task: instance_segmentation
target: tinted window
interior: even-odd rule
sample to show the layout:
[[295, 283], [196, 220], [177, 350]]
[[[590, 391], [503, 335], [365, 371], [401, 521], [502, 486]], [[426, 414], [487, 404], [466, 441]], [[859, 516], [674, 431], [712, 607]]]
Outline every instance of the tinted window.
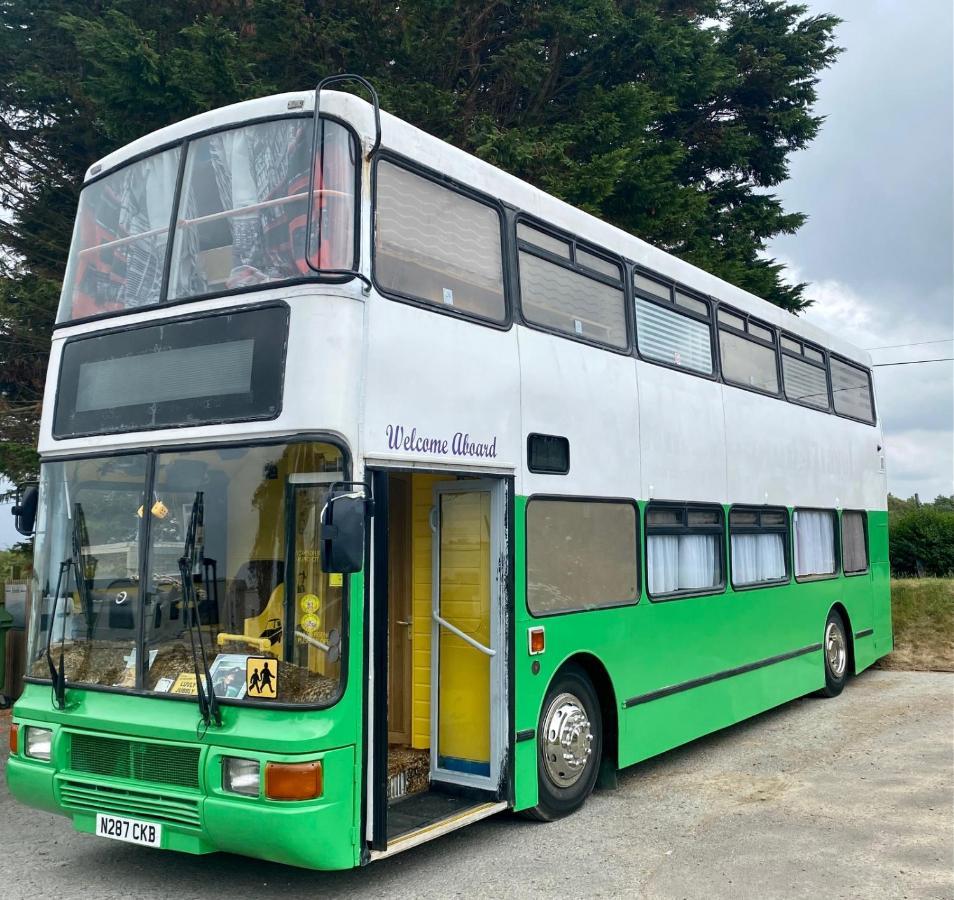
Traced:
[[63, 353], [53, 432], [58, 437], [268, 418], [274, 418], [280, 412], [288, 314], [286, 307], [267, 307], [251, 310], [141, 327], [67, 341]]
[[528, 438], [528, 467], [531, 472], [545, 474], [567, 474], [570, 466], [570, 451], [568, 438], [560, 436], [537, 434], [530, 434]]
[[646, 569], [649, 595], [654, 598], [713, 592], [723, 585], [723, 522], [721, 508], [650, 504], [647, 508], [646, 528], [647, 540]]
[[830, 361], [834, 406], [836, 413], [865, 421], [870, 423], [874, 421], [873, 405], [870, 382], [867, 371], [833, 358]]
[[579, 500], [532, 499], [527, 508], [527, 602], [533, 615], [546, 615], [565, 611], [613, 606], [636, 601], [639, 595], [637, 565], [637, 513], [634, 503]]
[[519, 255], [521, 302], [523, 312], [528, 321], [572, 335], [579, 336], [620, 348], [626, 347], [625, 298], [621, 287], [614, 287], [585, 276], [581, 273], [540, 258], [527, 251], [521, 251]]
[[517, 226], [517, 236], [519, 240], [525, 241], [554, 254], [567, 259], [571, 257], [569, 242], [550, 235], [521, 222]]
[[826, 411], [829, 407], [827, 374], [824, 368], [810, 364], [783, 353], [782, 361], [783, 377], [786, 399], [810, 405]]
[[831, 575], [836, 572], [835, 512], [826, 510], [796, 510], [794, 514], [795, 544], [795, 573], [797, 577], [807, 577]]
[[645, 358], [707, 374], [713, 371], [710, 327], [707, 323], [688, 316], [673, 308], [668, 308], [637, 296], [635, 306], [638, 349]]
[[860, 573], [868, 570], [868, 555], [865, 513], [856, 511], [845, 511], [842, 515], [842, 538], [843, 568], [846, 573]]
[[730, 512], [730, 537], [732, 582], [735, 587], [784, 582], [788, 575], [786, 546], [787, 542], [787, 514], [784, 510], [734, 509]]
[[720, 345], [723, 376], [729, 381], [768, 393], [778, 393], [778, 385], [775, 350], [771, 347], [759, 344], [743, 336], [720, 329]]
[[498, 212], [492, 207], [386, 161], [380, 161], [377, 166], [374, 271], [377, 282], [384, 290], [498, 322], [506, 318], [503, 279], [500, 220]]

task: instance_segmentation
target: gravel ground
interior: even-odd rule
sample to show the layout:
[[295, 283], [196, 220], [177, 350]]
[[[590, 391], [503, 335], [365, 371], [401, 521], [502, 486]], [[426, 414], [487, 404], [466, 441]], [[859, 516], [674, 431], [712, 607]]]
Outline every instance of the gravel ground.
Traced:
[[96, 898], [280, 898], [378, 896], [427, 897], [516, 896], [698, 898], [954, 898], [954, 674], [871, 671], [852, 681], [839, 700], [802, 699], [623, 772], [618, 791], [596, 793], [581, 812], [561, 822], [541, 826], [504, 814], [366, 868], [346, 873], [312, 873], [227, 855], [191, 857], [120, 844], [73, 832], [68, 820], [26, 809], [12, 801], [3, 782], [0, 788], [0, 896], [7, 898], [83, 897]]

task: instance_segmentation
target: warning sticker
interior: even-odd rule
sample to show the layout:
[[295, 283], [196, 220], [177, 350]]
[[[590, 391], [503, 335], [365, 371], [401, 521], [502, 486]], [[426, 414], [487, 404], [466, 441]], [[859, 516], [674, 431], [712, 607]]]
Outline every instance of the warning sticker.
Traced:
[[[197, 695], [197, 681], [195, 673], [180, 673], [177, 677], [169, 692], [173, 694]], [[203, 688], [205, 685], [205, 679], [203, 675]]]
[[248, 657], [246, 664], [246, 695], [251, 698], [268, 699], [275, 699], [277, 695], [278, 661], [269, 657]]

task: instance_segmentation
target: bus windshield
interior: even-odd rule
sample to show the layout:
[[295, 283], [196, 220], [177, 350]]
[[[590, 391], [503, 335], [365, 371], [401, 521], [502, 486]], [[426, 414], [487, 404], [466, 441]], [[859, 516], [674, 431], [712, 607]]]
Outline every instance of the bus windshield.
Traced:
[[[41, 474], [41, 505], [37, 522], [35, 593], [40, 605], [32, 619], [29, 668], [33, 677], [48, 677], [47, 649], [70, 686], [83, 685], [196, 696], [197, 647], [201, 638], [217, 698], [323, 705], [336, 701], [340, 688], [345, 589], [343, 576], [321, 572], [318, 552], [321, 509], [332, 483], [343, 478], [341, 451], [325, 443], [295, 444], [162, 452], [43, 463]], [[194, 536], [197, 551], [182, 572], [189, 526], [197, 502], [201, 510]], [[270, 660], [268, 684], [248, 681], [249, 660]]]
[[61, 322], [311, 276], [312, 268], [351, 269], [354, 264], [354, 207], [356, 153], [352, 137], [344, 126], [322, 119], [316, 165], [312, 237], [306, 253], [309, 165], [312, 149], [312, 119], [298, 117], [269, 121], [212, 133], [129, 164], [88, 185], [81, 194], [57, 321]]

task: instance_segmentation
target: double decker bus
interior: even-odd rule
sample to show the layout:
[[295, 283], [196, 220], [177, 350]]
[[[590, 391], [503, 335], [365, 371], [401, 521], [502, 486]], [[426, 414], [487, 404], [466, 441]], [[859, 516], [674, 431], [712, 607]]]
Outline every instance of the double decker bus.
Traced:
[[391, 855], [508, 808], [551, 821], [578, 809], [600, 777], [805, 694], [838, 695], [848, 678], [892, 650], [884, 460], [866, 353], [379, 110], [378, 104], [321, 85], [318, 91], [267, 97], [208, 112], [144, 137], [91, 166], [83, 188], [53, 341], [40, 433], [40, 483], [20, 491], [17, 527], [36, 536], [27, 684], [14, 709], [7, 777], [12, 794], [27, 805], [67, 816], [79, 831], [195, 855], [222, 850], [314, 869], [343, 869]]

